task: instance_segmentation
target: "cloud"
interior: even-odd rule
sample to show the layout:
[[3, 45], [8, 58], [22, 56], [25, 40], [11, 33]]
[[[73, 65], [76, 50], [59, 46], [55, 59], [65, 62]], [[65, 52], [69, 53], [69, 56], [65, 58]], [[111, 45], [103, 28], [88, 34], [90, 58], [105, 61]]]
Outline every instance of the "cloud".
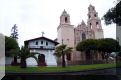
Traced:
[[[28, 39], [41, 36], [41, 32], [43, 31], [45, 32], [45, 36], [49, 38], [54, 39], [57, 37], [57, 28], [59, 24], [59, 19], [61, 14], [64, 9], [70, 14], [71, 20], [71, 24], [75, 25], [76, 27], [82, 20], [83, 19], [86, 23], [87, 21], [87, 14], [88, 9], [87, 9], [90, 3], [94, 5], [99, 15], [99, 17], [102, 17], [108, 9], [115, 5], [114, 3], [113, 5], [113, 1], [105, 0], [90, 0], [90, 2], [87, 0], [50, 0], [10, 0], [1, 0], [0, 3], [0, 32], [6, 35], [10, 35], [11, 32], [10, 31], [13, 25], [16, 24], [17, 24], [19, 33], [19, 40], [20, 45], [23, 45], [23, 42]], [[104, 23], [102, 23], [104, 31], [105, 37], [110, 37], [115, 38], [115, 29], [114, 25], [113, 25], [109, 27], [105, 26]], [[108, 29], [113, 31], [112, 32], [108, 31]], [[112, 35], [109, 35], [110, 34]]]

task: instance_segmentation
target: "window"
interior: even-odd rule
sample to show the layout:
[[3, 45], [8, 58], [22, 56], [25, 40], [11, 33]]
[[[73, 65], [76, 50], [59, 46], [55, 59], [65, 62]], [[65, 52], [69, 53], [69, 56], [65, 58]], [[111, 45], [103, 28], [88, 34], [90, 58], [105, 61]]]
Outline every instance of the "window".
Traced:
[[65, 17], [65, 23], [69, 22], [67, 21], [67, 17]]
[[98, 22], [96, 22], [96, 25], [98, 25]]
[[86, 38], [86, 37], [85, 33], [82, 33], [82, 40], [85, 40]]
[[70, 61], [71, 61], [71, 53], [67, 54], [66, 53], [67, 60]]
[[38, 41], [37, 40], [35, 44], [38, 45]]
[[97, 28], [99, 28], [99, 23], [97, 21], [96, 24]]
[[94, 7], [91, 8], [94, 10]]
[[94, 14], [95, 17], [98, 17], [96, 16], [98, 15]]
[[88, 15], [89, 19], [91, 18], [90, 14], [89, 17]]
[[92, 24], [90, 22], [90, 27], [92, 30]]
[[48, 46], [48, 42], [46, 42], [46, 46]]
[[43, 41], [41, 41], [41, 44], [43, 44]]

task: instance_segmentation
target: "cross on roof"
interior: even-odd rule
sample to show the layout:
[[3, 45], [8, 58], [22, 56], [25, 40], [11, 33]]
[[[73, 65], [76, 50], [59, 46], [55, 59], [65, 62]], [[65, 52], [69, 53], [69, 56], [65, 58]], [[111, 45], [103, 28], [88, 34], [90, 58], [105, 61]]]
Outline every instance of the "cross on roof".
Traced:
[[42, 33], [42, 37], [43, 37], [45, 33], [44, 32], [40, 32]]

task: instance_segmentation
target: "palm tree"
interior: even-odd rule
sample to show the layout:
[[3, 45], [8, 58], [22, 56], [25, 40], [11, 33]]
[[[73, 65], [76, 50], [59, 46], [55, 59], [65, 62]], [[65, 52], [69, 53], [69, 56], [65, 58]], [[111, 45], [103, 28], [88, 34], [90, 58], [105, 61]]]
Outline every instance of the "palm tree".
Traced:
[[65, 61], [65, 56], [66, 54], [70, 54], [72, 52], [72, 48], [70, 47], [65, 46], [67, 45], [61, 45], [57, 47], [56, 48], [54, 55], [58, 57], [61, 57], [62, 55], [62, 67], [65, 67], [66, 66]]
[[26, 68], [27, 67], [26, 60], [26, 59], [30, 57], [34, 58], [37, 62], [38, 63], [37, 57], [35, 55], [40, 53], [30, 53], [30, 51], [28, 47], [24, 46], [22, 46], [20, 52], [19, 56], [21, 60], [20, 67], [22, 68]]

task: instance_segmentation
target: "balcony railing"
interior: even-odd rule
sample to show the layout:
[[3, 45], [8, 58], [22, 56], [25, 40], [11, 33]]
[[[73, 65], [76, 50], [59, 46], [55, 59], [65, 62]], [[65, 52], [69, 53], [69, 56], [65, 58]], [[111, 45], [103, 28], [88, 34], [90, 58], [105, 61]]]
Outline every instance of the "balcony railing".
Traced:
[[49, 46], [29, 46], [29, 48], [33, 48], [40, 49], [55, 49], [55, 47]]

